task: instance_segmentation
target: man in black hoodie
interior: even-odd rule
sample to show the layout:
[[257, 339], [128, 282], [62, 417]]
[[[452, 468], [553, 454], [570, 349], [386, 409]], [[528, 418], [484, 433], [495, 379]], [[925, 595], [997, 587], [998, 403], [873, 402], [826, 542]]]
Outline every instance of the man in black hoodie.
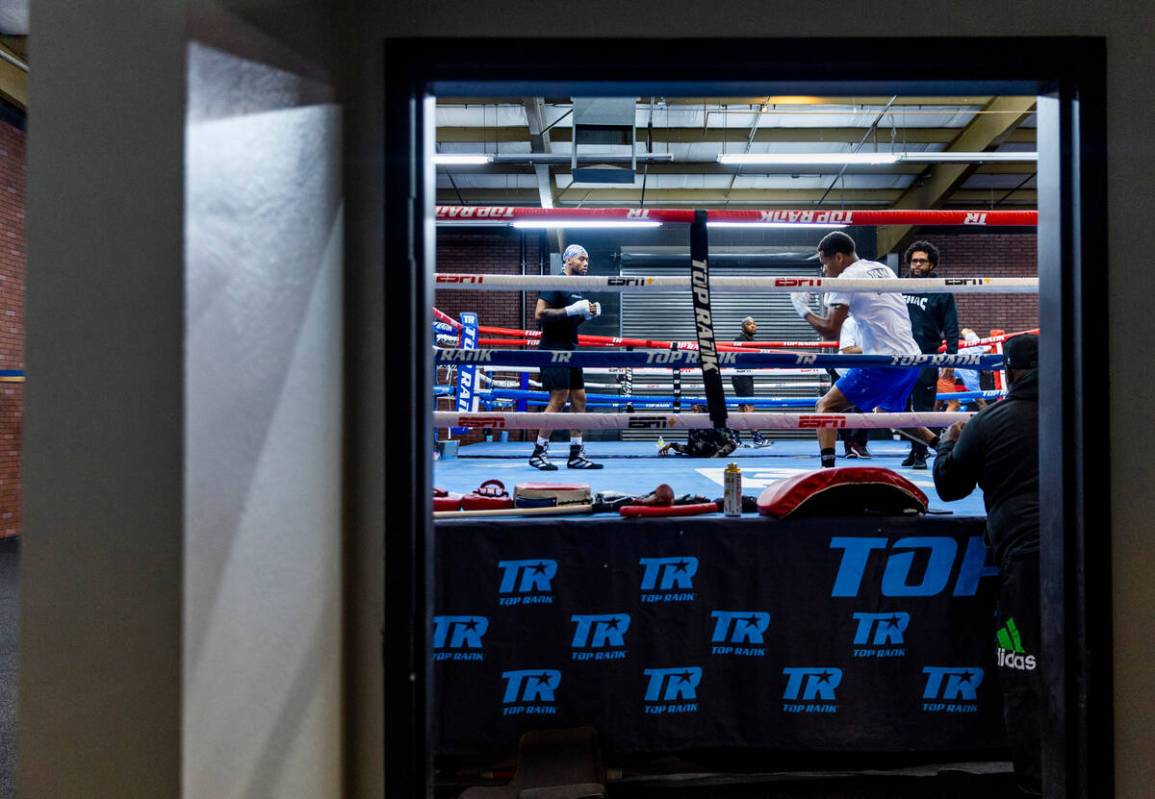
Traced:
[[1038, 337], [1027, 334], [1008, 339], [1003, 350], [1010, 390], [1006, 396], [967, 421], [955, 422], [942, 437], [932, 471], [937, 492], [945, 502], [969, 496], [977, 484], [982, 490], [987, 514], [987, 539], [1000, 570], [999, 600], [996, 627], [996, 659], [1004, 700], [1004, 717], [1022, 794], [1040, 796], [1040, 603], [1038, 563], [1039, 543], [1038, 377]]
[[[954, 295], [947, 293], [903, 295], [910, 318], [913, 336], [923, 354], [936, 354], [945, 337], [948, 354], [958, 354], [959, 330]], [[928, 241], [916, 241], [907, 248], [904, 257], [911, 278], [933, 278], [939, 261], [939, 250]], [[922, 370], [919, 379], [910, 394], [909, 409], [917, 412], [934, 411], [939, 370], [933, 366]], [[917, 469], [926, 469], [927, 448], [925, 444], [912, 441], [911, 450], [901, 466]], [[944, 369], [942, 377], [953, 377], [953, 370]]]

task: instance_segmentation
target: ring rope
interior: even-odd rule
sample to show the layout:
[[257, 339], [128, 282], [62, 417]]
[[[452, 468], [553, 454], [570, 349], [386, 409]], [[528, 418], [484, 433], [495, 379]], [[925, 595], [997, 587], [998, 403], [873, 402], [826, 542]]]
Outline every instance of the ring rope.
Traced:
[[[494, 367], [510, 366], [555, 367], [623, 367], [627, 368], [661, 366], [685, 368], [698, 367], [700, 353], [689, 351], [613, 352], [434, 349], [434, 359], [437, 366], [457, 364], [484, 364]], [[981, 355], [910, 355], [902, 356], [853, 354], [849, 355], [801, 353], [744, 353], [722, 352], [716, 354], [717, 365], [741, 367], [867, 367], [871, 366], [965, 368], [989, 371], [1002, 369], [1003, 354]]]
[[[594, 367], [583, 367], [587, 375], [591, 374], [604, 375], [620, 375], [632, 370], [633, 375], [670, 377], [672, 372], [697, 369], [695, 364], [685, 364], [680, 362], [668, 365], [664, 368]], [[811, 368], [732, 368], [723, 363], [723, 375], [754, 375], [797, 376], [829, 376], [825, 369]], [[523, 373], [536, 373], [540, 371], [541, 366], [507, 366], [479, 363], [481, 369], [496, 372]], [[693, 375], [683, 375], [683, 379], [689, 382], [693, 380]], [[535, 351], [539, 353], [549, 353], [553, 351]], [[448, 364], [437, 364], [442, 367]], [[483, 379], [489, 379], [487, 374]], [[966, 368], [980, 368], [971, 366]]]
[[[746, 223], [870, 225], [1011, 226], [1037, 226], [1038, 212], [1034, 210], [929, 210], [899, 209], [849, 210], [820, 210], [770, 209], [727, 210], [706, 211], [709, 221]], [[618, 220], [680, 224], [693, 224], [695, 217], [694, 209], [583, 208], [542, 208], [499, 206], [436, 206], [436, 221], [440, 223], [511, 223], [517, 220]]]
[[[1038, 294], [1038, 278], [1027, 277], [905, 278], [860, 279], [801, 276], [757, 277], [753, 276], [720, 276], [711, 278], [710, 291], [730, 293], [755, 291], [769, 293], [789, 293], [803, 291], [829, 291], [841, 293], [931, 293], [986, 294], [995, 293]], [[691, 289], [691, 278], [669, 276], [515, 275], [436, 273], [435, 288], [441, 290], [498, 291], [546, 291], [603, 292], [681, 291]]]
[[[658, 346], [656, 341], [637, 345], [606, 342], [581, 342], [579, 336], [579, 345], [584, 347], [610, 349], [622, 347], [653, 349], [676, 349], [699, 350], [698, 342], [671, 342], [680, 346]], [[520, 338], [479, 338], [477, 342], [479, 346], [500, 348], [507, 347], [521, 347], [536, 348], [540, 345], [538, 339]], [[745, 346], [739, 346], [735, 343], [727, 342], [720, 342], [715, 346], [718, 352], [766, 352], [783, 351], [783, 348], [770, 346], [758, 347], [747, 346], [754, 342], [742, 342]], [[446, 336], [438, 336], [438, 344], [453, 346]]]
[[[714, 426], [706, 413], [645, 414], [629, 413], [572, 413], [498, 412], [467, 414], [437, 410], [434, 414], [434, 425], [439, 428], [452, 427], [484, 428], [502, 430], [570, 429], [593, 430], [651, 430], [708, 429]], [[900, 429], [923, 427], [941, 428], [969, 418], [974, 414], [957, 412], [833, 414], [808, 414], [747, 412], [728, 414], [727, 427], [737, 430]]]
[[[587, 404], [621, 405], [673, 406], [673, 398], [667, 396], [649, 395], [634, 395], [626, 396], [596, 393], [586, 393]], [[747, 405], [782, 407], [814, 407], [816, 397], [726, 396], [727, 405]], [[522, 399], [533, 401], [548, 402], [550, 395], [545, 391], [495, 389], [490, 391], [484, 390], [477, 393], [483, 398], [515, 400]], [[996, 399], [1005, 395], [1002, 391], [965, 391], [936, 394], [936, 400]], [[706, 400], [704, 396], [679, 397], [684, 404], [705, 404]]]

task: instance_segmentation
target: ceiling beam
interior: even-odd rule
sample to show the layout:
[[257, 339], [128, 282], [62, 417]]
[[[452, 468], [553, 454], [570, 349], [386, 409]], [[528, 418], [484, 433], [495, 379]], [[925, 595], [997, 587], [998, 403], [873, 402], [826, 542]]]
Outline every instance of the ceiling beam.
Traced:
[[[0, 95], [6, 100], [23, 110], [27, 111], [28, 96], [27, 81], [28, 73], [8, 60], [0, 59]], [[14, 61], [25, 63], [22, 54], [16, 52], [3, 43], [0, 47], [13, 56]]]
[[[743, 104], [758, 105], [767, 102], [783, 106], [823, 104], [828, 105], [862, 105], [885, 106], [892, 98], [885, 96], [834, 96], [802, 97], [763, 96], [759, 97], [733, 97], [729, 98], [711, 97], [664, 97], [666, 105], [718, 105], [722, 104], [739, 105]], [[891, 105], [898, 106], [963, 106], [982, 107], [992, 99], [988, 96], [912, 96], [896, 98]], [[444, 106], [519, 105], [523, 101], [520, 97], [450, 97], [437, 97], [437, 105]], [[547, 97], [542, 100], [550, 105], [569, 105], [573, 99], [568, 97]]]
[[[672, 162], [651, 162], [646, 166], [650, 175], [724, 175], [741, 174], [745, 176], [796, 175], [833, 175], [841, 172], [841, 165], [749, 165], [721, 164], [714, 161], [676, 161]], [[448, 174], [535, 174], [534, 164], [503, 163], [499, 164], [438, 166], [438, 172]], [[926, 164], [902, 163], [887, 165], [848, 165], [844, 175], [921, 175], [926, 169]], [[974, 174], [995, 175], [1031, 175], [1037, 170], [1036, 164], [1028, 162], [1019, 163], [1002, 162], [979, 165]], [[552, 173], [556, 175], [568, 175], [571, 171], [571, 164], [551, 164]]]
[[[869, 127], [843, 127], [839, 128], [763, 128], [756, 131], [753, 141], [757, 143], [801, 143], [814, 142], [859, 143]], [[436, 134], [437, 143], [467, 143], [486, 144], [530, 141], [531, 133], [526, 126], [487, 127], [477, 126], [438, 127]], [[722, 128], [682, 127], [666, 128], [654, 127], [652, 140], [656, 143], [746, 143], [749, 136], [749, 127]], [[927, 144], [951, 144], [965, 128], [923, 128], [897, 128], [896, 143]], [[1035, 128], [1022, 128], [1012, 132], [1006, 141], [1020, 143], [1035, 143]], [[549, 131], [554, 143], [572, 142], [572, 128], [559, 126]], [[979, 115], [976, 120], [987, 120], [994, 124], [1007, 124], [1009, 115]], [[1008, 121], [1018, 122], [1017, 116]]]
[[[526, 113], [530, 136], [531, 152], [536, 153], [547, 154], [551, 152], [551, 135], [545, 120], [543, 101], [542, 97], [525, 97], [522, 102]], [[535, 163], [532, 167], [537, 179], [540, 208], [554, 208], [556, 204], [556, 184], [552, 177], [550, 164]], [[564, 251], [564, 230], [554, 229], [552, 234], [559, 252]]]
[[[646, 189], [646, 204], [661, 203], [682, 203], [686, 208], [709, 204], [744, 203], [814, 203], [824, 192], [820, 189], [747, 189], [732, 191], [721, 189]], [[592, 188], [570, 187], [558, 194], [558, 207], [591, 202], [625, 205], [636, 204], [641, 200], [641, 188]], [[531, 189], [473, 189], [461, 188], [460, 193], [465, 201], [471, 204], [480, 203], [536, 205], [537, 198], [536, 191]], [[846, 202], [891, 203], [900, 196], [901, 190], [872, 190], [840, 191], [839, 198], [845, 198]], [[437, 199], [454, 205], [458, 202], [456, 193], [451, 190], [440, 190]]]
[[[995, 97], [983, 110], [995, 110], [1006, 113], [978, 115], [946, 150], [979, 152], [991, 149], [1008, 140], [1019, 123], [1035, 109], [1035, 97]], [[926, 178], [915, 182], [893, 206], [897, 209], [916, 209], [929, 210], [941, 207], [969, 175], [974, 172], [974, 164], [946, 164], [934, 165], [928, 168]], [[896, 225], [879, 227], [876, 252], [880, 255], [896, 251], [901, 248], [912, 235], [915, 226]]]
[[766, 103], [773, 106], [846, 105], [859, 105], [884, 107], [889, 104], [893, 106], [967, 106], [982, 107], [992, 99], [988, 96], [916, 96], [892, 98], [888, 96], [785, 96], [766, 95], [757, 97], [668, 97], [664, 98], [667, 105], [759, 105]]

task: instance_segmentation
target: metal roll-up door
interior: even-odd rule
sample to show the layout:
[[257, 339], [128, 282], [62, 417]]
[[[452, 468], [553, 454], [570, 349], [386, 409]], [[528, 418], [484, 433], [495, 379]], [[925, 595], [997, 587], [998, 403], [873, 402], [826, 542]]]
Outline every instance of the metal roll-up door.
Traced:
[[[797, 316], [787, 294], [763, 292], [719, 293], [710, 296], [716, 333], [719, 341], [730, 341], [739, 334], [743, 317], [752, 315], [758, 323], [757, 340], [819, 340], [811, 326]], [[621, 299], [620, 336], [666, 340], [697, 340], [692, 303], [688, 291], [623, 293]], [[817, 264], [812, 255], [792, 247], [771, 247], [749, 248], [734, 247], [711, 251], [710, 276], [767, 276], [815, 274]], [[689, 274], [689, 249], [676, 247], [624, 248], [621, 254], [621, 275], [685, 276]], [[755, 396], [819, 397], [830, 380], [814, 375], [777, 374], [755, 376]], [[672, 374], [658, 375], [645, 374], [634, 377], [635, 385], [660, 385], [662, 389], [634, 389], [635, 394], [673, 394]], [[682, 372], [682, 396], [701, 396], [703, 391], [699, 372]], [[658, 434], [650, 431], [622, 431], [622, 440], [656, 439]], [[807, 433], [776, 430], [772, 435], [778, 438], [804, 438]], [[728, 394], [733, 391], [728, 377], [724, 385]]]

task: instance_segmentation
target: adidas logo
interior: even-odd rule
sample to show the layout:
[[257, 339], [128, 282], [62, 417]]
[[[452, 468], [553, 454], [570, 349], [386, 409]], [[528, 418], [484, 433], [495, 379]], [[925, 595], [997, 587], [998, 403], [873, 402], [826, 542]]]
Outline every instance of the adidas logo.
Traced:
[[1008, 618], [1006, 624], [996, 632], [998, 647], [996, 651], [997, 663], [999, 667], [1022, 671], [1034, 671], [1037, 666], [1036, 656], [1032, 655], [1027, 655], [1022, 645], [1020, 635], [1013, 618]]

